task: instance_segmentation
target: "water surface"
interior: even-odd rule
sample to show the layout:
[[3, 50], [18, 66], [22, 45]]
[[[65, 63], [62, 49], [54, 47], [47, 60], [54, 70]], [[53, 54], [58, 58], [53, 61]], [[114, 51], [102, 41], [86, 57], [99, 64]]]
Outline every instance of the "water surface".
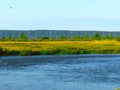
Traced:
[[0, 57], [0, 90], [114, 90], [116, 87], [120, 87], [120, 55], [60, 55], [56, 56], [21, 56], [23, 57], [18, 56]]

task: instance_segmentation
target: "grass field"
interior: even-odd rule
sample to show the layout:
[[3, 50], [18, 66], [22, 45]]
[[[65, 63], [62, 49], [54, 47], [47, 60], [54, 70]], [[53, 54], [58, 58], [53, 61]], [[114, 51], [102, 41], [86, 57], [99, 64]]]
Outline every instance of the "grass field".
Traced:
[[62, 54], [116, 54], [120, 53], [120, 43], [119, 41], [111, 40], [103, 40], [97, 41], [98, 40], [94, 41], [42, 41], [36, 42], [38, 41], [21, 42], [17, 41], [11, 42], [0, 42], [0, 47], [2, 48], [1, 55], [41, 55]]

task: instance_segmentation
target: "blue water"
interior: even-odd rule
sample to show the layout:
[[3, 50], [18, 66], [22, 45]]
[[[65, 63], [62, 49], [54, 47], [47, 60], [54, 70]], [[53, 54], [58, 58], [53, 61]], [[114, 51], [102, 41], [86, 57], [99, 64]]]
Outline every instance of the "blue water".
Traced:
[[1, 57], [0, 58], [0, 90], [113, 90], [118, 87], [120, 87], [120, 55], [69, 55], [63, 55], [59, 56], [25, 56], [21, 57], [17, 56]]

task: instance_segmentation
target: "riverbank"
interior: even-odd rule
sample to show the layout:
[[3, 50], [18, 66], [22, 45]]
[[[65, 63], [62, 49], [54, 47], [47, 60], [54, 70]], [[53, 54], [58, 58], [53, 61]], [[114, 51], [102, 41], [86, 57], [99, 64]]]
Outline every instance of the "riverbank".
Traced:
[[111, 40], [95, 40], [93, 41], [34, 41], [22, 42], [16, 41], [10, 42], [8, 41], [4, 42], [0, 42], [0, 47], [1, 47], [0, 51], [0, 55], [22, 55], [20, 56], [29, 55], [60, 55], [71, 54], [69, 55], [74, 54], [120, 54], [120, 43], [119, 41]]

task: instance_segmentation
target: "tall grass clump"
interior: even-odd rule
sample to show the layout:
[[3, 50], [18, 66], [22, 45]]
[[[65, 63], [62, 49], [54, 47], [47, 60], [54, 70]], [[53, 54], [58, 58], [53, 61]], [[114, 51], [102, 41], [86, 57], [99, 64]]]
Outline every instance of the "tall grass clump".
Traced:
[[39, 55], [54, 55], [55, 53], [53, 51], [45, 50], [40, 50], [39, 53]]
[[32, 55], [32, 50], [21, 50], [19, 53], [20, 56], [23, 56]]

